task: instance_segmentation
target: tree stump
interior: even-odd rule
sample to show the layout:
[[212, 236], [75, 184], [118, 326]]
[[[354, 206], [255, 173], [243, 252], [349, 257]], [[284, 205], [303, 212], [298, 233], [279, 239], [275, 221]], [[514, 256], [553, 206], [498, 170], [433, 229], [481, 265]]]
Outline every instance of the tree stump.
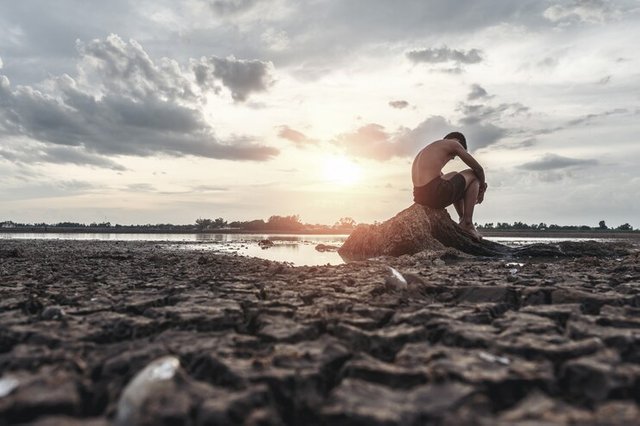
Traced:
[[407, 254], [413, 254], [425, 250], [440, 250], [450, 247], [472, 255], [489, 256], [501, 256], [511, 252], [510, 247], [486, 240], [477, 241], [454, 222], [445, 209], [434, 209], [417, 204], [413, 205], [381, 224], [357, 226], [337, 252], [346, 260], [359, 260], [383, 255], [396, 256]]

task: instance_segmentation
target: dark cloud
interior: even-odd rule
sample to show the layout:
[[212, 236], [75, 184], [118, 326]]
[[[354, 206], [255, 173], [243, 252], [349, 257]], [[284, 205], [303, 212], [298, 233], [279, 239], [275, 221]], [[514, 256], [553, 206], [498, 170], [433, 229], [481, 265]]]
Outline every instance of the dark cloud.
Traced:
[[202, 59], [193, 65], [194, 71], [196, 75], [196, 80], [201, 87], [206, 88], [215, 88], [219, 81], [229, 89], [234, 100], [239, 101], [245, 101], [250, 94], [254, 92], [265, 92], [273, 83], [273, 79], [271, 75], [272, 63], [255, 60], [239, 60], [232, 56], [225, 58], [220, 58], [214, 56]]
[[409, 104], [407, 101], [403, 100], [396, 100], [394, 101], [389, 101], [389, 106], [396, 109], [403, 109], [409, 106]]
[[211, 8], [218, 14], [224, 16], [234, 15], [245, 12], [251, 9], [256, 4], [261, 0], [216, 0], [214, 1], [210, 1]]
[[303, 133], [289, 127], [289, 126], [284, 125], [279, 127], [278, 136], [283, 139], [287, 140], [294, 143], [298, 146], [302, 146], [310, 144], [315, 144], [319, 141], [309, 138]]
[[462, 124], [467, 125], [471, 125], [489, 120], [494, 121], [500, 120], [504, 117], [512, 117], [529, 112], [529, 108], [519, 103], [503, 103], [495, 106], [480, 104], [470, 104], [464, 103], [460, 105], [459, 109], [464, 115], [461, 121]]
[[416, 63], [439, 63], [452, 62], [460, 64], [474, 64], [482, 61], [481, 51], [477, 49], [472, 49], [467, 51], [447, 48], [449, 47], [444, 46], [439, 48], [429, 48], [417, 50], [413, 50], [406, 53], [407, 57], [412, 61]]
[[263, 90], [264, 68], [259, 61], [239, 61], [231, 58], [223, 60], [212, 57], [199, 64], [204, 68], [210, 63], [206, 84], [199, 84], [196, 77], [189, 69], [183, 70], [177, 62], [165, 58], [155, 63], [136, 41], [125, 43], [118, 36], [112, 35], [106, 39], [77, 44], [81, 57], [77, 78], [66, 75], [50, 80], [45, 91], [28, 86], [12, 87], [5, 76], [0, 76], [0, 130], [6, 135], [21, 135], [46, 144], [76, 148], [75, 150], [49, 149], [44, 157], [59, 162], [77, 163], [83, 159], [90, 165], [102, 165], [113, 168], [115, 163], [97, 158], [94, 154], [148, 156], [161, 154], [175, 156], [191, 155], [219, 159], [264, 161], [278, 154], [275, 148], [253, 143], [248, 137], [239, 137], [223, 142], [216, 137], [213, 129], [206, 121], [201, 111], [208, 86], [216, 78], [231, 90], [234, 99], [241, 100], [254, 91]]
[[467, 100], [473, 100], [490, 98], [490, 97], [487, 92], [484, 88], [477, 84], [471, 84], [471, 89], [468, 95], [467, 96]]
[[520, 165], [517, 167], [524, 170], [537, 171], [545, 171], [579, 167], [584, 167], [597, 165], [598, 161], [594, 159], [579, 159], [561, 156], [555, 154], [547, 153], [540, 159]]
[[64, 164], [70, 164], [84, 166], [91, 166], [110, 169], [118, 171], [125, 171], [126, 168], [105, 157], [88, 153], [75, 147], [57, 146], [47, 146], [33, 147], [23, 146], [19, 149], [10, 150], [8, 149], [0, 149], [0, 157], [4, 158], [9, 161], [26, 165], [31, 164], [43, 163]]

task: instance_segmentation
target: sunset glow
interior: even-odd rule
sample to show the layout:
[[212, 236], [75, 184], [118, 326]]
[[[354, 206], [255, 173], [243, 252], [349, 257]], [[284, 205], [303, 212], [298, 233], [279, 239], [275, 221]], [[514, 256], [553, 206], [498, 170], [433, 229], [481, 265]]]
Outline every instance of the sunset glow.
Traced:
[[356, 184], [362, 180], [363, 172], [361, 167], [353, 161], [343, 156], [335, 156], [326, 158], [324, 168], [324, 179], [330, 183], [342, 186], [351, 186]]
[[[640, 207], [638, 169], [640, 124], [637, 92], [640, 63], [634, 41], [640, 37], [640, 11], [635, 0], [516, 2], [471, 2], [467, 8], [457, 2], [389, 1], [189, 0], [182, 2], [92, 2], [31, 0], [0, 3], [0, 186], [0, 219], [33, 222], [192, 223], [197, 217], [223, 216], [227, 219], [265, 219], [274, 214], [296, 214], [309, 223], [333, 223], [345, 215], [363, 223], [384, 220], [412, 202], [410, 164], [422, 147], [454, 130], [465, 133], [471, 153], [485, 169], [489, 187], [484, 204], [476, 213], [478, 223], [514, 221], [598, 224], [602, 218], [612, 223], [634, 222]], [[445, 172], [468, 167], [457, 160], [448, 165]], [[560, 199], [549, 196], [550, 188], [562, 188]]]

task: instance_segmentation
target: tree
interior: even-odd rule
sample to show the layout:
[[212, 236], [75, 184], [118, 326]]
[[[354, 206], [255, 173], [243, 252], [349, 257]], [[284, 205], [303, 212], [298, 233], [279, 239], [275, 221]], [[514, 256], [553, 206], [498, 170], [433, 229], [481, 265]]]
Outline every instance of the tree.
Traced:
[[303, 229], [304, 225], [300, 221], [300, 217], [297, 215], [283, 216], [279, 216], [275, 215], [268, 218], [267, 224], [269, 229], [279, 230], [294, 231], [299, 231]]
[[220, 217], [215, 219], [212, 225], [213, 228], [218, 229], [222, 228], [226, 226], [227, 226], [227, 222], [222, 218]]
[[348, 230], [355, 228], [356, 224], [355, 220], [349, 217], [342, 217], [334, 224], [333, 228], [337, 229]]
[[599, 229], [603, 229], [604, 230], [608, 229], [608, 228], [604, 220], [601, 220], [599, 223]]
[[626, 231], [632, 231], [633, 229], [633, 228], [630, 224], [626, 223], [622, 225], [621, 225], [616, 228], [617, 230]]
[[196, 225], [198, 230], [203, 231], [209, 229], [213, 223], [211, 219], [198, 218], [196, 221]]

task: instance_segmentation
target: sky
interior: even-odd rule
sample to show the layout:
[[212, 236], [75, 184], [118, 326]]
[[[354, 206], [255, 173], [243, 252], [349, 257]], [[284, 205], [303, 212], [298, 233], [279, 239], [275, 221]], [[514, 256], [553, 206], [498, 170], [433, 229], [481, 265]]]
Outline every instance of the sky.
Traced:
[[[464, 132], [472, 155], [483, 165], [489, 185], [484, 203], [476, 208], [476, 223], [512, 222], [598, 225], [602, 219], [611, 227], [626, 223], [640, 228], [640, 60], [636, 43], [640, 38], [640, 1], [636, 0], [296, 0], [113, 0], [108, 2], [23, 0], [0, 3], [0, 219], [27, 222], [194, 223], [197, 218], [267, 219], [272, 215], [299, 215], [303, 222], [332, 224], [344, 216], [363, 222], [383, 221], [412, 204], [411, 162], [422, 147], [452, 131]], [[444, 172], [468, 167], [456, 159]]]

